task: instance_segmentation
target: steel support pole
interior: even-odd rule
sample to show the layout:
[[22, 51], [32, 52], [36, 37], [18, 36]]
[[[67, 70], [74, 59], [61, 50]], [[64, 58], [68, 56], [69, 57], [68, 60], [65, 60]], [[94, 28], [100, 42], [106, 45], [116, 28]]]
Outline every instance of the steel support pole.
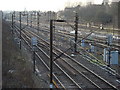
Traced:
[[13, 20], [13, 13], [12, 16], [12, 35], [13, 33], [13, 26], [14, 28], [13, 23], [14, 25]]
[[27, 14], [27, 27], [28, 25], [28, 12]]
[[39, 31], [39, 12], [37, 12], [37, 21], [38, 33]]
[[35, 74], [35, 51], [33, 51], [33, 71]]
[[[16, 24], [15, 23], [14, 19], [15, 20], [16, 19], [15, 12], [14, 10], [13, 20], [13, 24]], [[13, 26], [14, 26], [15, 25], [13, 25]]]
[[106, 66], [110, 67], [110, 63], [111, 55], [110, 46], [110, 42], [108, 42], [108, 47], [109, 45], [108, 52], [108, 65]]
[[20, 22], [20, 50], [21, 48], [21, 29], [22, 31], [21, 24], [21, 12], [19, 13], [20, 17], [19, 16], [20, 20], [19, 19]]
[[110, 64], [111, 54], [110, 47], [110, 43], [108, 41], [108, 47], [109, 45], [108, 52], [108, 65], [106, 66], [110, 67], [111, 62]]
[[53, 75], [52, 76], [53, 69], [53, 52], [52, 54], [53, 50], [53, 20], [50, 20], [50, 88], [54, 87], [53, 86], [53, 81], [52, 83]]
[[31, 15], [31, 28], [32, 26], [32, 13]]
[[108, 54], [109, 55], [108, 62], [108, 67], [110, 67], [111, 62], [110, 64], [111, 52], [109, 47]]
[[78, 16], [76, 12], [75, 21], [75, 42], [74, 47], [75, 51], [73, 52], [77, 52], [77, 40], [78, 28]]

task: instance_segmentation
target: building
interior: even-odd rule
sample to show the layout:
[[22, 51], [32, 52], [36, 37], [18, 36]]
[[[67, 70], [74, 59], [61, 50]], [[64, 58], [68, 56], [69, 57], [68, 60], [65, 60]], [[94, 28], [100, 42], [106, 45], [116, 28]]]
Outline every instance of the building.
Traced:
[[109, 0], [103, 0], [103, 5], [108, 5], [109, 4]]

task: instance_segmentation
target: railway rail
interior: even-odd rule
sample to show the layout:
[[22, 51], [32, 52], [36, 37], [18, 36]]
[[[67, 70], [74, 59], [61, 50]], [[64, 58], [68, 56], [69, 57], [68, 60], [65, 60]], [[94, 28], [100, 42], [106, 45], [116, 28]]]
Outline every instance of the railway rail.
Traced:
[[[56, 63], [56, 66], [58, 66], [56, 67], [57, 68], [57, 71], [60, 71], [61, 70], [61, 72], [59, 72], [61, 75], [55, 74], [54, 72], [53, 75], [57, 81], [57, 79], [62, 87], [62, 88], [65, 88], [66, 87], [67, 88], [71, 87], [67, 85], [71, 85], [72, 82], [72, 86], [74, 86], [73, 88], [76, 88], [77, 87], [77, 88], [80, 88], [81, 89], [81, 87], [64, 70], [63, 71], [61, 67], [59, 67], [59, 65]], [[40, 53], [36, 53], [37, 56], [43, 63], [47, 67], [48, 70], [50, 70], [48, 61], [45, 62], [45, 59], [48, 57], [49, 58], [49, 56], [47, 54], [44, 53], [41, 57]], [[24, 34], [24, 36], [26, 36], [24, 37], [22, 36], [22, 37], [24, 40], [29, 45], [29, 47], [31, 47], [32, 48], [30, 44], [30, 41], [27, 41], [26, 38], [31, 39], [29, 37]], [[58, 79], [58, 76], [59, 78], [62, 78], [62, 81], [61, 81]], [[66, 82], [68, 84], [64, 85], [63, 83], [65, 83]], [[64, 80], [67, 80], [64, 82]], [[45, 55], [47, 55], [47, 57]], [[59, 67], [58, 69], [57, 67]], [[64, 73], [65, 75], [63, 75]], [[44, 58], [44, 61], [43, 58]], [[76, 84], [76, 87], [75, 87]], [[25, 38], [25, 37], [27, 37]], [[46, 54], [44, 55], [44, 54]], [[19, 33], [19, 32], [18, 32]], [[39, 48], [40, 49], [40, 48]], [[48, 60], [48, 59], [47, 59]], [[67, 77], [67, 78], [66, 78]], [[67, 82], [66, 81], [67, 81]]]
[[[76, 70], [74, 72], [76, 72], [77, 74], [81, 74], [85, 78], [86, 77], [87, 80], [93, 84], [95, 86], [98, 88], [101, 89], [101, 87], [104, 87], [101, 85], [101, 86], [97, 85], [96, 83], [99, 82], [103, 81], [105, 83], [111, 87], [112, 87], [112, 88], [117, 89], [116, 87], [110, 84], [111, 84], [75, 60], [76, 60], [70, 57], [69, 55], [65, 54], [66, 57], [68, 57], [70, 61], [69, 64], [68, 62], [65, 62], [66, 60], [64, 58], [61, 59], [70, 66], [69, 67], [72, 67], [73, 68], [73, 70]], [[85, 71], [86, 70], [87, 73], [89, 73], [95, 76], [93, 76], [99, 78], [95, 84], [95, 81], [92, 81], [90, 78], [88, 78], [89, 77], [84, 74], [84, 73], [81, 73], [81, 71], [78, 71], [75, 67], [73, 67], [73, 65], [71, 65], [71, 63], [78, 64], [74, 66], [79, 66], [80, 69], [85, 69], [83, 71]], [[54, 54], [57, 54], [57, 52], [61, 52], [61, 53], [64, 53], [62, 51], [58, 49], [54, 46], [55, 49], [56, 49], [56, 52], [54, 51]], [[40, 37], [39, 36], [36, 36], [39, 37], [40, 40], [42, 40], [42, 43], [44, 41], [44, 45], [48, 44], [47, 48], [49, 46], [49, 43], [43, 40], [43, 39], [40, 39]], [[41, 52], [43, 52], [45, 56], [46, 55], [48, 57], [49, 57], [48, 54], [46, 54], [46, 52], [44, 52], [44, 50], [42, 50], [40, 47], [38, 47], [40, 51], [41, 50]], [[55, 61], [54, 64], [57, 66], [59, 65]], [[82, 88], [79, 86], [79, 88]], [[62, 67], [61, 70], [62, 70]], [[101, 81], [98, 81], [101, 80]], [[72, 62], [70, 63], [70, 62]], [[75, 77], [77, 77], [75, 76]], [[77, 84], [79, 84], [77, 83]], [[31, 33], [32, 34], [32, 33]], [[25, 35], [25, 34], [24, 35]], [[35, 35], [35, 34], [34, 34]], [[30, 38], [29, 38], [30, 39]], [[59, 68], [60, 69], [60, 68]], [[70, 71], [70, 70], [69, 70]]]
[[[88, 55], [87, 58], [86, 58], [86, 55], [83, 55], [81, 54], [83, 57], [86, 58], [87, 60], [89, 59], [89, 60], [92, 60], [91, 56], [93, 57], [94, 60], [97, 60], [97, 62], [99, 62], [99, 60], [91, 54], [87, 52], [88, 54], [87, 54]], [[110, 68], [110, 69], [108, 68], [109, 70], [107, 70], [108, 71], [110, 70], [110, 72], [112, 72], [112, 73], [117, 73], [115, 71]], [[27, 28], [27, 29], [31, 30], [36, 33], [37, 32], [38, 33], [37, 31], [35, 31], [36, 29]], [[41, 30], [41, 32], [44, 30]], [[47, 37], [45, 37], [45, 40]], [[83, 48], [80, 51], [83, 50]], [[47, 35], [45, 34], [45, 36]], [[84, 51], [86, 52], [85, 50]], [[118, 75], [118, 74], [115, 74]], [[91, 55], [89, 56], [89, 55]], [[39, 33], [40, 34], [40, 33]], [[43, 37], [44, 38], [44, 37]], [[66, 42], [66, 41], [65, 41]]]
[[[94, 38], [90, 39], [87, 38], [85, 41], [87, 42], [85, 43], [92, 43], [92, 45], [93, 45], [103, 48], [109, 48], [109, 47], [106, 42], [105, 39], [107, 38], [100, 38], [102, 39], [98, 38], [96, 38], [92, 39]], [[63, 30], [61, 31], [57, 29], [56, 31], [56, 35], [62, 36], [63, 37], [67, 37], [74, 38], [74, 35], [69, 33], [70, 32], [66, 32]], [[111, 46], [111, 50], [115, 50], [119, 51], [120, 45], [117, 43], [119, 43], [119, 39], [116, 43], [117, 44], [114, 44], [116, 40], [114, 41], [113, 42]], [[49, 28], [44, 26], [45, 27], [42, 27], [40, 31], [47, 33], [49, 33]], [[39, 31], [37, 29], [38, 28], [33, 25], [35, 27], [29, 27], [32, 28], [36, 29], [36, 31]], [[79, 39], [83, 38], [85, 36], [78, 36]], [[94, 41], [96, 43], [93, 43]]]

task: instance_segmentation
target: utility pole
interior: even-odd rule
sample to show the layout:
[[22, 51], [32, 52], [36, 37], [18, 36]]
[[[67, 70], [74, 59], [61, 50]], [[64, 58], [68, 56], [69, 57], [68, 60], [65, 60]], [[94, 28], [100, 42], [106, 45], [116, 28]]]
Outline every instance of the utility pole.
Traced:
[[13, 13], [12, 16], [12, 35], [13, 33], [13, 29], [14, 25], [13, 27], [14, 23], [13, 18]]
[[19, 17], [20, 21], [19, 19], [20, 25], [20, 50], [21, 48], [21, 29], [22, 31], [21, 24], [21, 12], [19, 13]]
[[108, 65], [106, 66], [110, 67], [110, 63], [111, 55], [110, 47], [109, 45], [108, 52]]
[[33, 51], [33, 72], [35, 72], [36, 71], [35, 66], [35, 51]]
[[53, 20], [50, 20], [50, 89], [53, 88], [53, 84], [52, 80], [53, 76], [52, 74], [53, 70]]
[[27, 14], [27, 27], [28, 25], [28, 12]]
[[14, 32], [14, 27], [15, 21], [14, 23], [15, 17], [15, 12], [13, 12], [12, 15], [12, 35]]
[[[52, 83], [53, 77], [53, 73], [52, 75], [53, 69], [53, 21], [56, 22], [67, 22], [64, 20], [50, 20], [50, 89], [54, 88], [53, 87], [53, 81]], [[61, 56], [62, 55], [58, 56], [57, 58]]]
[[39, 31], [39, 16], [40, 16], [38, 11], [37, 13], [37, 21], [38, 33]]
[[[109, 45], [108, 50], [108, 65], [106, 66], [110, 67], [110, 63], [111, 55], [110, 46], [110, 42], [108, 42], [108, 47]], [[108, 38], [109, 40], [109, 37]]]
[[15, 12], [14, 10], [13, 18], [13, 22], [15, 25], [15, 20], [14, 22], [15, 18]]
[[77, 40], [78, 28], [78, 14], [76, 12], [75, 21], [75, 42], [74, 47], [75, 51], [73, 52], [77, 52]]
[[31, 28], [32, 26], [32, 13], [31, 15]]

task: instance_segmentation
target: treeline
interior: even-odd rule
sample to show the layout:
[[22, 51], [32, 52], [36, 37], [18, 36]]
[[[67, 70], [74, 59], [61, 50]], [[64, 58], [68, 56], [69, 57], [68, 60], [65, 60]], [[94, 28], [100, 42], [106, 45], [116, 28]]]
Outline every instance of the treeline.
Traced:
[[79, 16], [79, 20], [81, 20], [83, 22], [93, 22], [97, 23], [108, 24], [113, 23], [114, 19], [118, 14], [118, 10], [117, 8], [118, 4], [117, 6], [118, 3], [112, 3], [109, 5], [110, 4], [103, 5], [105, 4], [98, 5], [92, 4], [85, 6], [81, 6], [79, 5], [75, 7], [67, 7], [62, 11], [60, 11], [59, 16], [65, 19], [70, 20], [74, 20], [75, 12], [77, 12]]

